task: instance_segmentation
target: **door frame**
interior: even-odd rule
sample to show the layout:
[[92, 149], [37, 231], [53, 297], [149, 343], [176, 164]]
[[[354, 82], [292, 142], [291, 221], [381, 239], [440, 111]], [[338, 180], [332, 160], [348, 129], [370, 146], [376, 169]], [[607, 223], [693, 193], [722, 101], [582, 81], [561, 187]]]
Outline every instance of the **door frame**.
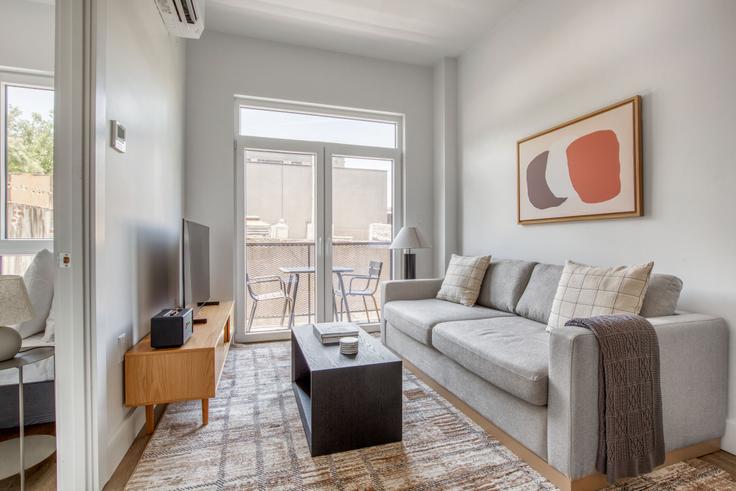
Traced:
[[[318, 321], [326, 319], [327, 313], [332, 312], [332, 186], [332, 155], [393, 160], [392, 189], [392, 236], [396, 236], [404, 222], [405, 195], [404, 168], [404, 129], [405, 118], [403, 114], [297, 102], [287, 100], [236, 95], [234, 103], [234, 180], [235, 208], [234, 262], [235, 268], [234, 281], [236, 329], [235, 340], [239, 342], [256, 342], [290, 338], [290, 331], [286, 329], [264, 333], [245, 333], [245, 167], [244, 157], [246, 148], [268, 148], [276, 150], [321, 154], [315, 173], [315, 251], [317, 258], [316, 288], [320, 293], [316, 308]], [[388, 148], [314, 141], [244, 136], [240, 134], [240, 107], [246, 107], [384, 122], [390, 122], [396, 125], [396, 148]], [[402, 267], [402, 256], [396, 251], [391, 251], [392, 265], [391, 277], [397, 277]]]
[[57, 269], [54, 288], [56, 329], [55, 352], [55, 399], [56, 405], [57, 489], [97, 489], [101, 488], [100, 467], [103, 457], [99, 445], [96, 366], [98, 362], [96, 346], [94, 296], [94, 258], [97, 247], [95, 225], [97, 170], [100, 144], [104, 147], [107, 132], [104, 123], [100, 126], [104, 100], [104, 80], [100, 78], [104, 65], [104, 25], [106, 0], [71, 0], [55, 3], [55, 65], [54, 82], [55, 100], [54, 123], [54, 231], [53, 248], [56, 255], [67, 253], [71, 256], [71, 267]]

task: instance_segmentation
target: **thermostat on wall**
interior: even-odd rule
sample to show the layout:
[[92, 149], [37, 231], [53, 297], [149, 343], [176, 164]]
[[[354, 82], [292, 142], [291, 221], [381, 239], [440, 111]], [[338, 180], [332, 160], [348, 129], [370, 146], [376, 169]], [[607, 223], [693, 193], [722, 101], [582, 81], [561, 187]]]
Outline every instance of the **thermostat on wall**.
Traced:
[[126, 153], [126, 128], [119, 122], [115, 120], [111, 120], [111, 146], [118, 151], [122, 153]]

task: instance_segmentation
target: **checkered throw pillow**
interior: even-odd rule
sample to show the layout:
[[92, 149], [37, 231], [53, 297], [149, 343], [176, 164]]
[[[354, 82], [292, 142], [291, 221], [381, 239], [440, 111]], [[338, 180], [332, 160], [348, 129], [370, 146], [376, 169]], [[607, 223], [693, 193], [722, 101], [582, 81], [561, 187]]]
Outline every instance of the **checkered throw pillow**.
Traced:
[[453, 254], [450, 261], [444, 280], [436, 298], [462, 304], [468, 306], [473, 306], [478, 298], [484, 276], [491, 260], [490, 256], [460, 256]]
[[622, 266], [607, 268], [593, 267], [568, 261], [564, 268], [552, 306], [547, 329], [562, 327], [572, 318], [586, 318], [595, 316], [622, 313], [639, 314], [641, 309], [649, 278], [654, 262], [627, 267]]

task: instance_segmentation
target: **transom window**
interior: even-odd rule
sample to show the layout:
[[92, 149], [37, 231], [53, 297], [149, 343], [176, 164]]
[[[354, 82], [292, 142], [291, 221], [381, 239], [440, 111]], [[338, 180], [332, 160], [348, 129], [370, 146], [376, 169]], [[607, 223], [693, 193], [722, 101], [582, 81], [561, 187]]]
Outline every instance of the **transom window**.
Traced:
[[249, 136], [348, 144], [385, 148], [397, 148], [397, 124], [389, 121], [372, 120], [270, 109], [240, 106], [240, 135]]

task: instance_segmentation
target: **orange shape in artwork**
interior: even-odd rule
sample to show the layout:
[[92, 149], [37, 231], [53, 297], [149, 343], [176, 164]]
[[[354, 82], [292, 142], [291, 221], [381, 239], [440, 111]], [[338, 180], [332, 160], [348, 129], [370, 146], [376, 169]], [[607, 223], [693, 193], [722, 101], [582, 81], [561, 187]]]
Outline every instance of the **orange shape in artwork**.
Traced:
[[573, 187], [584, 203], [600, 203], [616, 197], [621, 191], [620, 173], [619, 144], [616, 134], [611, 130], [599, 130], [583, 136], [572, 142], [566, 149], [568, 169]]

